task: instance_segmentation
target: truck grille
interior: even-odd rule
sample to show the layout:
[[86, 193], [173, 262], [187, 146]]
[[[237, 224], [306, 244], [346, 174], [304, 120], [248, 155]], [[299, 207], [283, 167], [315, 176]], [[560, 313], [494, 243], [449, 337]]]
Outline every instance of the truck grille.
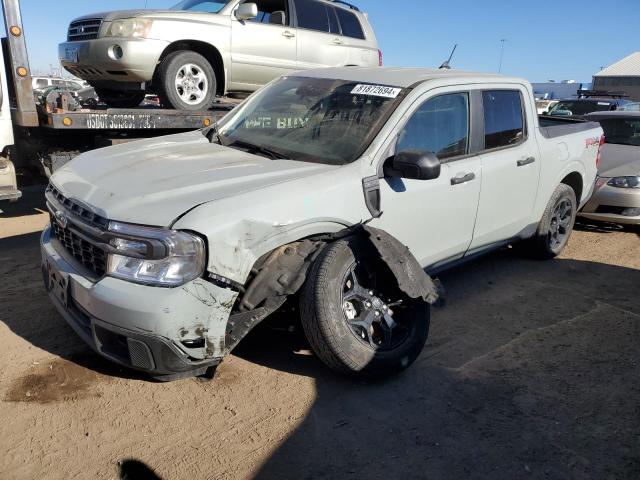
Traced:
[[[92, 243], [90, 235], [86, 233], [82, 234], [71, 222], [63, 226], [56, 219], [54, 215], [56, 208], [48, 202], [50, 211], [51, 232], [54, 238], [57, 239], [66, 252], [72, 256], [75, 260], [98, 277], [102, 277], [106, 271], [107, 254], [102, 248], [98, 246], [99, 242]], [[68, 199], [57, 190], [53, 185], [49, 184], [45, 193], [55, 199], [64, 212], [75, 215], [75, 218], [81, 218], [89, 226], [105, 230], [108, 225], [108, 220], [95, 214], [72, 200]]]
[[98, 277], [102, 277], [106, 271], [106, 253], [101, 249], [78, 235], [70, 229], [61, 227], [51, 215], [51, 223], [53, 236], [59, 241], [66, 251], [74, 257], [78, 262], [91, 271]]
[[108, 227], [109, 221], [105, 218], [93, 213], [90, 210], [71, 200], [66, 198], [54, 185], [50, 183], [47, 187], [46, 192], [51, 194], [65, 209], [80, 217], [91, 225], [106, 230]]
[[102, 19], [87, 19], [74, 21], [69, 25], [67, 41], [74, 41], [89, 40], [98, 38], [98, 34], [102, 23]]

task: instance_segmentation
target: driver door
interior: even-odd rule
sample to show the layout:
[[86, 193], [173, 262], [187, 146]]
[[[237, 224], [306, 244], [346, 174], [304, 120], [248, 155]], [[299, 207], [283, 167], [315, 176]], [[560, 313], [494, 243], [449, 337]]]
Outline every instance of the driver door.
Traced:
[[288, 73], [296, 69], [297, 53], [297, 31], [292, 26], [291, 12], [289, 0], [247, 0], [240, 3], [255, 3], [258, 7], [258, 16], [250, 20], [237, 20], [234, 11], [232, 15], [231, 50], [231, 65], [230, 78], [233, 88], [253, 90], [284, 74]]
[[439, 178], [431, 180], [416, 180], [390, 177], [380, 180], [382, 216], [372, 222], [373, 226], [383, 229], [408, 246], [413, 254], [423, 267], [431, 267], [463, 257], [472, 242], [480, 192], [481, 176], [480, 157], [471, 153], [471, 105], [469, 92], [453, 92], [444, 92], [417, 102], [411, 108], [406, 123], [399, 125], [393, 151], [416, 150], [435, 152], [441, 162], [441, 173]]

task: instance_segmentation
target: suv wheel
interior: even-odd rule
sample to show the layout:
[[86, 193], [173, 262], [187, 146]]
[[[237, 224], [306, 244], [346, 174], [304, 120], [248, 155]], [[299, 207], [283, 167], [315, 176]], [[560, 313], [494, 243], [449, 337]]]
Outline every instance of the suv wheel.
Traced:
[[326, 247], [314, 264], [301, 294], [301, 317], [303, 328], [314, 352], [325, 364], [337, 372], [369, 378], [380, 378], [400, 372], [413, 363], [422, 350], [428, 335], [430, 316], [430, 305], [421, 299], [411, 300], [397, 288], [397, 283], [387, 268], [372, 250], [356, 239], [338, 241]]
[[170, 54], [163, 60], [159, 67], [157, 77], [160, 97], [163, 105], [176, 109], [189, 111], [208, 110], [214, 102], [217, 85], [215, 74], [212, 67], [205, 57], [195, 52], [189, 51], [178, 51]]
[[555, 190], [546, 208], [535, 235], [525, 243], [527, 251], [533, 256], [540, 259], [550, 259], [555, 257], [560, 254], [567, 244], [574, 227], [577, 213], [577, 202], [574, 190], [569, 186], [565, 184], [561, 184]]
[[136, 91], [132, 92], [111, 90], [100, 88], [95, 88], [96, 95], [109, 107], [116, 108], [135, 108], [145, 99], [145, 91]]

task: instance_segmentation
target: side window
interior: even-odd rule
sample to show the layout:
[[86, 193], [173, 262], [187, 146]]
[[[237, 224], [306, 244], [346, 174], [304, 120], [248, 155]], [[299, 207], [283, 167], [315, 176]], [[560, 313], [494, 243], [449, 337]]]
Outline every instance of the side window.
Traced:
[[325, 5], [314, 0], [295, 0], [297, 18], [298, 22], [298, 26], [302, 28], [330, 33], [329, 20]]
[[256, 18], [249, 20], [253, 22], [269, 24], [282, 25], [286, 26], [290, 24], [289, 20], [288, 7], [287, 9], [288, 4], [287, 0], [246, 0], [241, 3], [256, 3], [258, 10], [258, 14]]
[[337, 14], [335, 8], [330, 6], [325, 6], [328, 15], [329, 25], [329, 32], [335, 34], [341, 34], [340, 27], [338, 20]]
[[484, 124], [485, 134], [485, 149], [491, 149], [513, 145], [524, 139], [524, 126], [522, 104], [522, 98], [519, 91], [504, 90], [484, 91], [483, 94]]
[[364, 32], [360, 23], [356, 15], [342, 8], [335, 8], [340, 23], [343, 35], [350, 37], [364, 40], [365, 38]]
[[411, 149], [434, 152], [440, 160], [467, 154], [469, 146], [469, 93], [455, 93], [438, 96], [428, 100], [415, 111], [400, 134], [396, 148], [397, 152]]

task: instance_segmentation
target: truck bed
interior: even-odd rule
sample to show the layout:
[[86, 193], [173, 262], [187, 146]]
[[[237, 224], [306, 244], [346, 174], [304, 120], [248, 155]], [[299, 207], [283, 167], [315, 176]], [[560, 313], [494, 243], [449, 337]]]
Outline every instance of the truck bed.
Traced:
[[550, 139], [562, 136], [589, 130], [595, 128], [600, 127], [598, 123], [576, 118], [564, 117], [557, 117], [546, 115], [541, 115], [539, 118], [540, 133], [546, 138]]

